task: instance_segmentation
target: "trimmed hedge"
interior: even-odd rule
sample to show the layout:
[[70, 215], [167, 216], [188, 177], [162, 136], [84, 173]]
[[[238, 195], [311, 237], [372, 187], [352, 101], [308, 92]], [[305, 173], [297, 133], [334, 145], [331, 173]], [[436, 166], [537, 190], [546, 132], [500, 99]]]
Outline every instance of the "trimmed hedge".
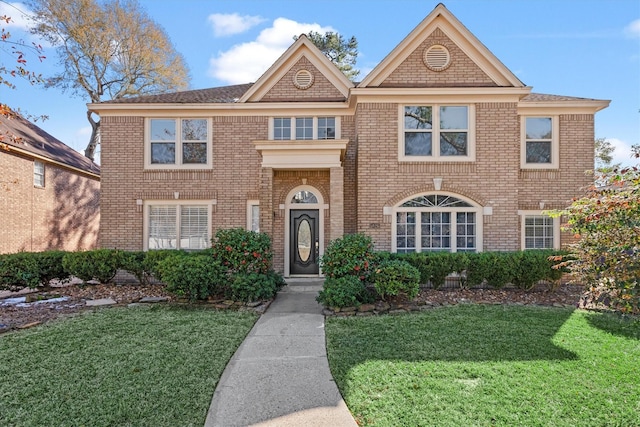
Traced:
[[0, 289], [5, 290], [18, 291], [25, 288], [32, 288], [45, 287], [54, 279], [63, 282], [68, 281], [70, 277], [69, 273], [64, 269], [62, 262], [65, 252], [61, 251], [46, 251], [37, 253], [23, 252], [0, 255]]
[[358, 307], [364, 303], [369, 303], [374, 300], [373, 296], [367, 289], [364, 283], [357, 276], [351, 275], [347, 275], [336, 278], [329, 277], [325, 279], [322, 289], [316, 299], [320, 303], [325, 306], [332, 307]]
[[420, 271], [407, 262], [400, 260], [389, 260], [383, 262], [377, 267], [372, 275], [372, 280], [375, 289], [379, 296], [383, 299], [387, 296], [398, 296], [403, 295], [410, 299], [414, 299], [417, 295], [419, 291], [420, 277]]
[[165, 258], [159, 262], [157, 267], [162, 273], [162, 278], [166, 285], [168, 291], [180, 297], [188, 298], [190, 301], [203, 300], [214, 294], [219, 293], [222, 287], [226, 282], [227, 278], [225, 270], [221, 264], [210, 257], [206, 255], [196, 254], [198, 255], [185, 256], [181, 254], [175, 254]]
[[86, 282], [92, 280], [96, 280], [101, 283], [105, 284], [111, 282], [123, 264], [124, 252], [117, 249], [97, 249], [95, 250], [65, 253], [62, 262], [64, 269], [74, 276]]

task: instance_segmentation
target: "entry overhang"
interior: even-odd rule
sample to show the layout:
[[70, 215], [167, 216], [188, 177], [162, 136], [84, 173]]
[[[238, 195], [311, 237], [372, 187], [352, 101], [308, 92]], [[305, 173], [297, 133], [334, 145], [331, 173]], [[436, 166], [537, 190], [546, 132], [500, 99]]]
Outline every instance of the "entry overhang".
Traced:
[[256, 149], [262, 156], [262, 167], [278, 169], [322, 169], [342, 166], [348, 140], [306, 140], [284, 141], [262, 140], [252, 142]]

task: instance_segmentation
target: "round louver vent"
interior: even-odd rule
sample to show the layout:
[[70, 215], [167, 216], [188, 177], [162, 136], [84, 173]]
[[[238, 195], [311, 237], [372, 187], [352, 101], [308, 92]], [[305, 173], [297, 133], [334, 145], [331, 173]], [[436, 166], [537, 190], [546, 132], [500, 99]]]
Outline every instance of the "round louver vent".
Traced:
[[313, 74], [307, 70], [300, 70], [295, 74], [294, 81], [294, 85], [299, 89], [307, 89], [313, 85], [314, 79]]
[[439, 45], [434, 45], [425, 50], [424, 56], [424, 63], [430, 70], [435, 71], [442, 71], [446, 69], [450, 64], [450, 56], [449, 52], [445, 46]]

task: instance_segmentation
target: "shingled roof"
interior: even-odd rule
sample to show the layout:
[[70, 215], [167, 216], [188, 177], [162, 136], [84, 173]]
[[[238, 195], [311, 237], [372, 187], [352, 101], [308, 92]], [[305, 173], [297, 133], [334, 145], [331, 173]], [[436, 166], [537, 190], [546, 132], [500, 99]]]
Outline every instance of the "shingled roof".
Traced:
[[122, 104], [159, 103], [184, 104], [215, 103], [232, 103], [237, 101], [254, 83], [243, 84], [205, 89], [194, 90], [143, 96], [128, 98], [123, 98], [102, 102], [105, 104]]
[[100, 175], [100, 170], [99, 166], [84, 156], [40, 128], [17, 114], [11, 118], [0, 116], [0, 135], [13, 135], [21, 141], [15, 143], [5, 136], [1, 142], [7, 146], [9, 150], [13, 147], [24, 153], [29, 153], [49, 160], [56, 163], [96, 175]]
[[531, 93], [521, 99], [521, 102], [551, 102], [574, 101], [599, 101], [601, 100], [587, 98], [573, 97], [567, 96], [546, 94], [536, 93]]

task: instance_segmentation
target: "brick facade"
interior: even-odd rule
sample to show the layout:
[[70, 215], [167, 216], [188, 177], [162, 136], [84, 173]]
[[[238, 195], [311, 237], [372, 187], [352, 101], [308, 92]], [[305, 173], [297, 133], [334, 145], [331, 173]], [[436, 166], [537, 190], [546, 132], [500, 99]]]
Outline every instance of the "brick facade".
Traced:
[[0, 232], [0, 253], [12, 253], [21, 251], [36, 252], [54, 249], [72, 251], [96, 248], [100, 215], [99, 206], [100, 181], [95, 177], [83, 174], [43, 159], [45, 170], [45, 187], [34, 186], [34, 157], [0, 149], [0, 217], [4, 220]]
[[[394, 211], [405, 199], [438, 191], [433, 178], [441, 179], [439, 193], [468, 200], [477, 210], [476, 224], [482, 225], [482, 250], [508, 251], [521, 249], [521, 211], [563, 208], [591, 182], [585, 171], [593, 167], [594, 113], [607, 105], [607, 101], [533, 94], [474, 38], [462, 40], [468, 30], [459, 27], [457, 32], [443, 32], [437, 24], [459, 26], [442, 4], [437, 6], [413, 34], [424, 38], [400, 45], [417, 46], [405, 55], [395, 51], [358, 86], [327, 72], [334, 66], [302, 36], [279, 63], [290, 68], [270, 71], [253, 85], [244, 85], [252, 102], [242, 102], [243, 92], [232, 95], [240, 86], [197, 91], [200, 98], [189, 99], [190, 93], [168, 94], [132, 102], [92, 106], [102, 117], [102, 211], [100, 246], [136, 250], [144, 248], [144, 211], [139, 203], [168, 200], [201, 201], [212, 204], [211, 227], [213, 232], [220, 228], [246, 227], [248, 200], [260, 200], [260, 230], [272, 236], [275, 269], [287, 273], [288, 219], [292, 192], [299, 188], [313, 190], [321, 200], [323, 246], [346, 233], [363, 232], [372, 237], [378, 250], [393, 249]], [[471, 158], [412, 161], [402, 157], [402, 131], [399, 119], [404, 105], [468, 105], [472, 152]], [[202, 117], [211, 120], [213, 167], [197, 170], [145, 169], [145, 118], [167, 117], [166, 105], [179, 103], [171, 117], [180, 118]], [[524, 115], [557, 117], [560, 161], [556, 169], [521, 169], [521, 120]], [[329, 141], [269, 141], [269, 124], [273, 117], [333, 117], [339, 118], [341, 132], [334, 143], [342, 147], [339, 160], [335, 151], [323, 148]], [[440, 72], [429, 70], [423, 61], [425, 49], [437, 43], [448, 48], [451, 64]], [[257, 144], [272, 146], [273, 153], [296, 154], [299, 164], [265, 163]], [[294, 86], [294, 75], [303, 68], [315, 76], [313, 85], [304, 91]], [[317, 165], [312, 156], [300, 156], [310, 147], [321, 151], [327, 164]], [[483, 55], [482, 66], [473, 61]], [[299, 48], [303, 56], [294, 56]]]

